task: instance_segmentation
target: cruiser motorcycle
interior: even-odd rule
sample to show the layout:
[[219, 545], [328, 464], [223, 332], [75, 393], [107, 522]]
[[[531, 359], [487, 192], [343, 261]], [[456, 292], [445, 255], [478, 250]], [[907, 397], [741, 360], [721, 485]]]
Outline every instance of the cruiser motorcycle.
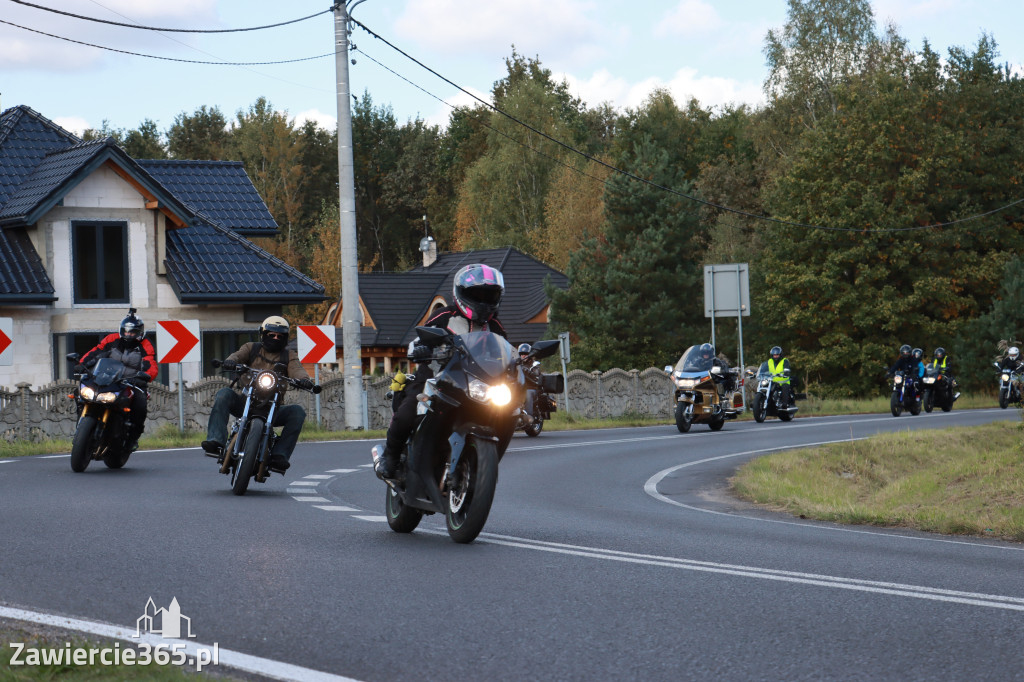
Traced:
[[[721, 367], [709, 366], [701, 359], [699, 346], [691, 346], [684, 353], [674, 368], [666, 365], [665, 370], [672, 378], [675, 388], [675, 418], [677, 429], [682, 433], [688, 432], [693, 423], [706, 423], [713, 432], [722, 429], [726, 420], [736, 419], [740, 412], [733, 407], [733, 390], [719, 393], [718, 384], [725, 381]], [[735, 376], [739, 370], [729, 369], [729, 373]]]
[[[78, 410], [78, 421], [72, 442], [71, 467], [73, 472], [83, 472], [92, 460], [102, 460], [108, 468], [117, 469], [125, 465], [132, 451], [128, 439], [129, 428], [132, 417], [130, 407], [135, 391], [144, 391], [148, 379], [124, 377], [126, 367], [120, 362], [111, 358], [101, 358], [89, 372], [74, 375], [80, 384], [70, 397], [76, 401]], [[81, 357], [77, 352], [66, 355], [68, 361], [77, 363]]]
[[1020, 384], [1021, 378], [1021, 374], [1016, 370], [1003, 369], [998, 363], [993, 363], [998, 370], [997, 375], [999, 378], [999, 407], [1005, 409], [1011, 404], [1017, 404], [1021, 402]]
[[[231, 476], [232, 492], [236, 495], [245, 495], [251, 478], [261, 483], [266, 481], [272, 472], [284, 474], [282, 470], [269, 468], [270, 452], [278, 436], [272, 425], [276, 412], [281, 406], [288, 386], [316, 394], [321, 392], [321, 386], [315, 385], [309, 389], [303, 389], [297, 381], [288, 377], [286, 365], [278, 362], [273, 370], [259, 369], [242, 364], [235, 365], [236, 380], [247, 380], [247, 386], [243, 389], [244, 405], [242, 416], [234, 421], [222, 455], [207, 454], [219, 458], [220, 472]], [[219, 368], [224, 363], [220, 360], [213, 360], [213, 366]]]
[[[527, 387], [522, 364], [513, 347], [502, 336], [485, 331], [453, 336], [448, 330], [429, 327], [417, 327], [420, 343], [432, 349], [432, 359], [444, 367], [424, 384], [423, 394], [404, 398], [417, 400], [417, 423], [400, 456], [400, 464], [396, 478], [386, 480], [385, 510], [389, 528], [398, 533], [412, 533], [424, 515], [441, 513], [445, 515], [448, 534], [457, 543], [470, 543], [476, 538], [486, 523], [495, 493], [499, 462], [512, 436]], [[558, 339], [533, 344], [532, 356], [538, 359], [553, 355], [560, 348]], [[542, 389], [554, 393], [565, 385], [562, 375], [541, 375]], [[376, 445], [372, 452], [375, 466], [382, 454], [382, 448]]]
[[922, 406], [922, 401], [917, 380], [914, 375], [917, 372], [909, 373], [902, 371], [895, 371], [893, 378], [893, 386], [890, 401], [891, 414], [895, 417], [900, 416], [905, 408], [912, 416], [920, 414]]
[[[785, 404], [780, 384], [774, 381], [766, 360], [761, 365], [756, 373], [752, 370], [747, 370], [747, 376], [755, 379], [756, 389], [752, 407], [753, 416], [756, 422], [763, 423], [768, 416], [778, 416], [781, 421], [790, 422], [799, 408], [792, 404]], [[789, 378], [791, 370], [785, 370], [782, 376]]]
[[950, 412], [956, 399], [951, 380], [943, 371], [941, 367], [928, 365], [925, 370], [925, 375], [922, 380], [924, 388], [923, 405], [925, 411], [930, 414], [937, 405], [943, 412]]
[[[526, 397], [517, 417], [516, 430], [522, 430], [527, 436], [536, 437], [542, 432], [544, 422], [550, 420], [552, 412], [557, 411], [557, 405], [555, 401], [544, 388], [544, 376], [559, 377], [553, 381], [557, 382], [563, 378], [560, 374], [545, 375], [540, 372], [540, 362], [533, 361], [531, 367], [524, 367], [524, 372], [527, 384], [526, 391]], [[564, 384], [558, 384], [554, 393], [561, 393], [564, 389]]]

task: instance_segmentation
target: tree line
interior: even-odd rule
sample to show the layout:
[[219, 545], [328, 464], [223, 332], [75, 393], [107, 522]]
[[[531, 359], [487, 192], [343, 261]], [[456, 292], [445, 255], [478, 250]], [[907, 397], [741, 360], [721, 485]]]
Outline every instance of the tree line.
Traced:
[[[443, 129], [418, 119], [399, 123], [388, 105], [377, 105], [366, 91], [353, 106], [358, 258], [362, 270], [404, 270], [419, 263], [418, 242], [428, 229], [443, 251], [512, 245], [569, 274], [569, 290], [551, 289], [552, 332], [571, 331], [575, 366], [586, 370], [672, 364], [686, 346], [710, 340], [710, 322], [703, 314], [703, 265], [749, 262], [752, 315], [742, 321], [746, 360], [759, 359], [771, 345], [782, 345], [798, 374], [824, 394], [863, 395], [878, 390], [900, 344], [946, 348], [966, 387], [986, 386], [998, 342], [1015, 339], [1022, 317], [1024, 263], [1021, 259], [1024, 162], [1024, 80], [999, 60], [997, 44], [985, 33], [972, 48], [953, 47], [943, 59], [927, 42], [915, 51], [892, 25], [879, 32], [868, 0], [789, 0], [787, 22], [765, 36], [767, 105], [708, 107], [656, 90], [635, 110], [582, 102], [539, 61], [513, 51], [487, 105], [457, 108]], [[135, 130], [88, 130], [86, 137], [113, 135], [134, 158], [241, 160], [282, 231], [260, 245], [324, 284], [330, 297], [339, 296], [337, 135], [310, 122], [297, 126], [262, 97], [229, 122], [216, 106], [179, 114], [166, 132], [147, 119]], [[736, 360], [736, 326], [724, 319], [715, 328], [719, 348]], [[297, 321], [318, 322], [325, 305], [288, 311]]]

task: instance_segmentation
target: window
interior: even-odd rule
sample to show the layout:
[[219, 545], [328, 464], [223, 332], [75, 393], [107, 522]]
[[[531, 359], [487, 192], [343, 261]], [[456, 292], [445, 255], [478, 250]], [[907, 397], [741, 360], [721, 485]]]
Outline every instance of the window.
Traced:
[[128, 252], [126, 223], [86, 222], [72, 222], [72, 257], [74, 273], [74, 299], [76, 303], [128, 303]]
[[258, 340], [258, 332], [252, 329], [241, 331], [228, 331], [202, 332], [202, 367], [201, 376], [205, 377], [212, 376], [222, 376], [221, 371], [213, 366], [212, 359], [222, 360], [238, 350], [245, 343]]

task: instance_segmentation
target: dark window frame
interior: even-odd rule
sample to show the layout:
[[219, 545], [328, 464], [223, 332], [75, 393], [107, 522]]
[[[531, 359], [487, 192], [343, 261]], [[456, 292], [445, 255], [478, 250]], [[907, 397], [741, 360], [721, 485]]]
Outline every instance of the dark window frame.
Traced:
[[[72, 283], [74, 303], [79, 305], [100, 304], [130, 303], [130, 280], [128, 234], [128, 223], [124, 221], [108, 221], [76, 220], [71, 222], [72, 252]], [[103, 273], [107, 273], [106, 252], [104, 241], [106, 232], [104, 228], [120, 228], [121, 240], [121, 279], [123, 290], [123, 296], [115, 298], [107, 294]], [[84, 276], [79, 264], [80, 255], [85, 249], [85, 239], [82, 228], [96, 227], [93, 246], [96, 260], [95, 265], [97, 298], [85, 298], [80, 286], [80, 277]]]

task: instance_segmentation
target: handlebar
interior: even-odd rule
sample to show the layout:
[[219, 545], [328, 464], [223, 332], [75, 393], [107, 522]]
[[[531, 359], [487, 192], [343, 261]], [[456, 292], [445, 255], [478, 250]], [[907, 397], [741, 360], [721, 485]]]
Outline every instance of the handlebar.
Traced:
[[[318, 384], [313, 384], [311, 388], [306, 388], [301, 385], [300, 381], [287, 376], [284, 372], [276, 370], [269, 370], [257, 368], [241, 363], [235, 363], [234, 367], [223, 371], [235, 372], [240, 375], [246, 372], [257, 372], [270, 371], [283, 380], [290, 386], [298, 390], [306, 391], [314, 394], [318, 394], [322, 392], [322, 386]], [[223, 360], [215, 359], [210, 363], [216, 368], [223, 368]], [[282, 366], [284, 364], [278, 363]]]

